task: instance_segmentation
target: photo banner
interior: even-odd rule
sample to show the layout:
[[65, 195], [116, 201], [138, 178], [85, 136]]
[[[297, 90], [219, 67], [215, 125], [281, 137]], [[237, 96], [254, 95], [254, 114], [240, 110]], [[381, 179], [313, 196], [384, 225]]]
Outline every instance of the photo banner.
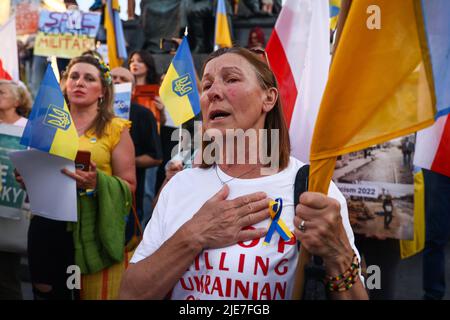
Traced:
[[80, 55], [86, 51], [95, 49], [96, 36], [99, 29], [101, 15], [98, 13], [88, 12], [84, 12], [76, 10], [71, 10], [64, 12], [54, 12], [45, 10], [40, 12], [39, 25], [39, 30], [36, 37], [35, 43], [34, 54], [41, 56], [55, 56], [61, 58], [66, 58], [70, 59]]
[[414, 199], [413, 158], [415, 147], [415, 135], [410, 135], [362, 150], [341, 156], [337, 159], [333, 180], [346, 198], [349, 212], [350, 223], [355, 233], [382, 239], [387, 238], [392, 238], [409, 240], [413, 238], [414, 222]]

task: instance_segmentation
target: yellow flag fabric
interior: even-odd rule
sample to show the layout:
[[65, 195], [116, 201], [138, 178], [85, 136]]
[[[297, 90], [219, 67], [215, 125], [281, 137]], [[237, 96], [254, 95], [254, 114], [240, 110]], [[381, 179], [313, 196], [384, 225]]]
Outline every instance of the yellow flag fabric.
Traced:
[[[359, 0], [352, 3], [334, 58], [317, 119], [311, 147], [311, 163], [310, 190], [326, 193], [333, 171], [336, 156], [359, 150], [421, 129], [432, 124], [435, 110], [429, 74], [428, 64], [421, 50], [426, 51], [427, 45], [423, 33], [423, 25], [420, 0], [404, 0], [400, 1], [382, 0]], [[367, 8], [374, 4], [380, 8], [371, 15], [367, 13]], [[381, 13], [380, 28], [376, 29], [376, 12]]]
[[421, 170], [414, 174], [414, 240], [400, 240], [400, 253], [402, 259], [410, 257], [418, 253], [424, 249], [425, 243], [425, 195], [424, 182], [423, 171]]
[[196, 73], [187, 38], [185, 35], [169, 67], [166, 75], [160, 88], [159, 93], [160, 97], [176, 126], [180, 125], [197, 115], [200, 111], [200, 107], [199, 94], [197, 88]]
[[225, 4], [223, 0], [219, 0], [217, 4], [216, 18], [215, 35], [215, 45], [219, 47], [232, 47], [232, 42], [231, 38], [230, 29], [228, 23]]
[[124, 61], [118, 56], [117, 51], [117, 43], [115, 30], [113, 16], [113, 10], [117, 10], [119, 6], [117, 0], [111, 0], [113, 1], [108, 1], [104, 8], [105, 12], [104, 21], [104, 25], [106, 32], [109, 65], [111, 69], [122, 66]]

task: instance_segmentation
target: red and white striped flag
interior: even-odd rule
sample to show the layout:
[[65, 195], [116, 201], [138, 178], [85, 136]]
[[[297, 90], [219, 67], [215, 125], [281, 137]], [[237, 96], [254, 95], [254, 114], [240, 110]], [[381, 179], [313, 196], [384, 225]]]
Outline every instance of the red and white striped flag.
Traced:
[[287, 0], [280, 13], [266, 49], [271, 67], [278, 81], [286, 121], [289, 128], [293, 156], [306, 163], [309, 162], [310, 147], [315, 124], [322, 96], [327, 82], [330, 59], [329, 0]]
[[414, 165], [445, 175], [450, 177], [450, 121], [449, 114], [438, 118], [432, 126], [420, 131], [417, 133], [414, 160]]
[[2, 73], [5, 79], [12, 79], [18, 82], [19, 78], [19, 71], [17, 46], [16, 29], [15, 16], [12, 16], [4, 25], [0, 26], [0, 38], [2, 42], [2, 48], [0, 51], [0, 76]]

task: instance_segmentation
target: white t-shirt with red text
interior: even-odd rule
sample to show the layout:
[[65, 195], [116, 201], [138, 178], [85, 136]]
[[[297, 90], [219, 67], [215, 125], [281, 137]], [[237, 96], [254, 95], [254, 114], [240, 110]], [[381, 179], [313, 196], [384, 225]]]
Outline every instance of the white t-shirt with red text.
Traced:
[[[257, 300], [290, 299], [292, 295], [294, 277], [299, 253], [295, 237], [286, 242], [275, 231], [269, 245], [263, 245], [264, 238], [256, 239], [224, 248], [203, 250], [177, 283], [172, 292], [171, 299], [246, 299]], [[298, 169], [305, 164], [291, 157], [288, 168], [276, 174], [252, 179], [233, 179], [218, 168], [205, 169], [196, 168], [183, 170], [175, 175], [162, 191], [150, 221], [144, 232], [143, 238], [130, 262], [136, 263], [152, 254], [200, 209], [202, 205], [223, 187], [217, 175], [224, 181], [232, 180], [227, 183], [230, 190], [228, 199], [263, 190], [271, 199], [282, 197], [283, 201], [283, 209], [280, 217], [292, 232], [294, 230], [293, 219], [295, 214], [293, 196], [295, 179]], [[332, 182], [327, 195], [340, 201], [342, 219], [347, 235], [354, 250], [359, 255], [354, 244], [354, 237], [349, 222], [346, 200]], [[269, 218], [251, 227], [258, 228], [268, 228], [272, 219]]]

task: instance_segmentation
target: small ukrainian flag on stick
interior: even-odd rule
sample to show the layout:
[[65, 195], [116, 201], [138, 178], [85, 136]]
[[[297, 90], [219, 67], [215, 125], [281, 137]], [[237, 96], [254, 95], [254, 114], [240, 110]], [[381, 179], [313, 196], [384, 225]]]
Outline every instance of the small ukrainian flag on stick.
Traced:
[[230, 29], [228, 23], [227, 15], [224, 0], [219, 0], [217, 4], [216, 18], [215, 27], [215, 43], [214, 50], [224, 47], [232, 47], [232, 42], [231, 38]]
[[181, 43], [169, 67], [160, 89], [159, 92], [160, 97], [175, 125], [178, 126], [191, 119], [197, 115], [200, 111], [200, 101], [197, 86], [196, 75], [192, 57], [186, 35], [186, 31]]
[[78, 136], [77, 132], [58, 82], [53, 71], [51, 64], [48, 65], [34, 103], [26, 126], [20, 142], [23, 145], [43, 151], [58, 156], [66, 158], [70, 160], [74, 160], [78, 150]]

